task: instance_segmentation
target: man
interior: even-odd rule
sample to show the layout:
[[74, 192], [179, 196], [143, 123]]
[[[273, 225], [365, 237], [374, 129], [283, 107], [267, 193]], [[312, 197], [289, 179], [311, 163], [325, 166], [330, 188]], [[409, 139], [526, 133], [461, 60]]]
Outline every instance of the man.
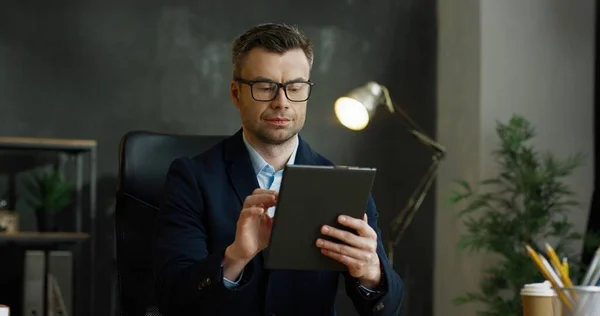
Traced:
[[[340, 272], [316, 271], [268, 271], [263, 269], [263, 257], [261, 251], [267, 247], [283, 168], [286, 164], [333, 165], [330, 161], [316, 153], [298, 135], [304, 124], [307, 104], [312, 85], [309, 80], [313, 59], [313, 49], [309, 39], [296, 28], [281, 24], [263, 24], [250, 29], [235, 40], [232, 50], [233, 72], [234, 78], [230, 86], [230, 98], [241, 114], [242, 130], [196, 158], [180, 158], [173, 162], [168, 173], [165, 190], [165, 201], [158, 216], [156, 239], [156, 293], [160, 310], [165, 315], [335, 315], [334, 304]], [[344, 273], [346, 291], [360, 315], [398, 315], [403, 297], [402, 281], [389, 264], [382, 245], [374, 202], [370, 198], [364, 219], [341, 217], [339, 222], [359, 232], [355, 234], [324, 226], [321, 232], [345, 242], [335, 243], [319, 239], [314, 244], [326, 255], [346, 265], [349, 271]]]

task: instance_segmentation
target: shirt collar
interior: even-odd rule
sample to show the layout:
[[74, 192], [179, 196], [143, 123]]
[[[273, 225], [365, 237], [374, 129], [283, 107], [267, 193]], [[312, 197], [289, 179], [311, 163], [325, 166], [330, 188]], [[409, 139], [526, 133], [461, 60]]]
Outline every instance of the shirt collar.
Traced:
[[[257, 175], [267, 166], [274, 170], [274, 168], [265, 161], [260, 155], [248, 142], [244, 134], [242, 133], [244, 143], [249, 153], [249, 154], [255, 174]], [[299, 143], [299, 139], [297, 139], [296, 146], [289, 159], [288, 160], [287, 165], [293, 165], [295, 162], [296, 155]]]

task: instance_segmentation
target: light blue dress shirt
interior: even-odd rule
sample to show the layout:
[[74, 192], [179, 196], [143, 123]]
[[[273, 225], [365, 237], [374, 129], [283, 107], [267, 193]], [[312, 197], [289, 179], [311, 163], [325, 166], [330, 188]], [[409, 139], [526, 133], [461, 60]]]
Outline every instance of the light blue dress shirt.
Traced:
[[[260, 188], [270, 190], [279, 191], [283, 173], [283, 169], [275, 171], [274, 167], [268, 164], [252, 146], [248, 142], [244, 135], [243, 138], [244, 143], [248, 150], [249, 154]], [[290, 165], [294, 165], [298, 146], [298, 140], [296, 136], [296, 146], [286, 164]], [[274, 216], [276, 208], [273, 206], [267, 210], [268, 215], [272, 217]]]
[[[279, 191], [283, 173], [283, 169], [275, 171], [274, 167], [268, 164], [260, 155], [248, 142], [244, 134], [243, 139], [244, 143], [248, 151], [260, 188], [270, 190]], [[232, 289], [236, 287], [241, 279], [243, 274], [243, 271], [235, 281], [228, 280], [227, 278], [223, 278], [225, 287]], [[296, 135], [296, 146], [287, 163], [289, 165], [294, 165], [299, 142], [299, 141]], [[268, 209], [267, 212], [269, 216], [273, 217], [277, 208], [274, 206]], [[371, 294], [375, 292], [361, 285], [360, 288], [364, 290], [366, 294]]]

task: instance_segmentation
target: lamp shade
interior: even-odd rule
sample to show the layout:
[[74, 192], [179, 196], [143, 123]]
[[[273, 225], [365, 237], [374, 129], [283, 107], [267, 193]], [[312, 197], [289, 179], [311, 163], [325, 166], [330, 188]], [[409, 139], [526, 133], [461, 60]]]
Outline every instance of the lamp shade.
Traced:
[[378, 84], [374, 82], [369, 82], [364, 85], [350, 91], [348, 94], [337, 99], [334, 105], [335, 114], [340, 123], [349, 129], [354, 130], [362, 130], [368, 125], [370, 118], [374, 113], [378, 105], [382, 103], [383, 91], [382, 87]]

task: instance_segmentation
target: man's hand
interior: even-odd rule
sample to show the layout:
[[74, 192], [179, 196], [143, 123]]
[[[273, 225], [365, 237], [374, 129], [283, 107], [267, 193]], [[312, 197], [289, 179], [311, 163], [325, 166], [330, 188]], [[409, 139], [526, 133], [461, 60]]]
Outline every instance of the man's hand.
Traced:
[[224, 277], [230, 280], [236, 279], [249, 261], [261, 251], [267, 247], [271, 234], [273, 219], [266, 212], [269, 207], [276, 205], [278, 192], [270, 190], [256, 189], [252, 194], [245, 199], [241, 213], [237, 223], [235, 241], [225, 250], [225, 257], [223, 263], [224, 273]]
[[338, 222], [343, 225], [356, 230], [359, 235], [346, 231], [342, 230], [326, 225], [322, 227], [321, 232], [325, 235], [335, 238], [342, 241], [347, 244], [333, 242], [319, 238], [316, 243], [323, 254], [332, 258], [347, 266], [349, 270], [350, 275], [358, 279], [362, 285], [370, 289], [375, 289], [380, 284], [381, 278], [381, 270], [379, 258], [377, 252], [377, 234], [368, 223], [366, 213], [362, 220], [343, 215], [338, 218]]

